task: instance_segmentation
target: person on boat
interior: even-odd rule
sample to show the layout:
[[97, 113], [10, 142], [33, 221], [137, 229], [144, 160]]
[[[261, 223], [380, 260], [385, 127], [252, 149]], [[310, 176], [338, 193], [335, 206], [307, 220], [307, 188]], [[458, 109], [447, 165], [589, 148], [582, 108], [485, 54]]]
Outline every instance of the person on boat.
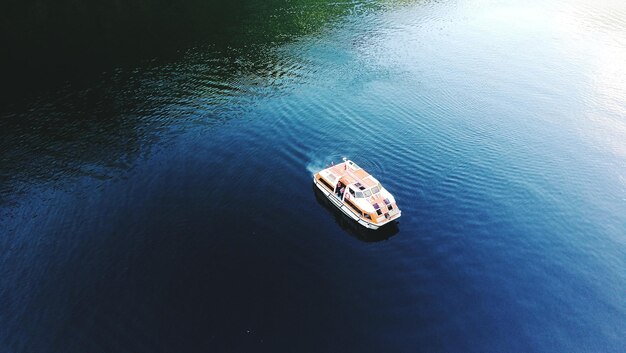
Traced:
[[338, 183], [336, 187], [336, 194], [340, 199], [341, 197], [343, 186], [341, 182], [338, 182]]

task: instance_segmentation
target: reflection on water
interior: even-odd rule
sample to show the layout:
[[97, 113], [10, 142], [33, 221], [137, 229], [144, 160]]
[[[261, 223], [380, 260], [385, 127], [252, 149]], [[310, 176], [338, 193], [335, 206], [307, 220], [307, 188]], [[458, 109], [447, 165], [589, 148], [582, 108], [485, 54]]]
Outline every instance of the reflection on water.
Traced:
[[[117, 177], [142, 153], [148, 153], [154, 142], [168, 143], [170, 136], [175, 136], [190, 126], [204, 128], [246, 114], [256, 101], [265, 97], [284, 94], [295, 84], [304, 84], [315, 78], [304, 59], [285, 52], [277, 45], [316, 31], [352, 9], [360, 7], [359, 3], [304, 2], [287, 5], [280, 1], [262, 4], [249, 0], [242, 9], [235, 7], [219, 7], [221, 11], [238, 16], [220, 15], [221, 20], [211, 24], [210, 28], [220, 27], [220, 35], [212, 36], [204, 44], [182, 52], [172, 62], [147, 62], [135, 68], [119, 68], [82, 82], [80, 78], [71, 77], [71, 81], [56, 91], [47, 91], [35, 98], [25, 94], [31, 100], [7, 102], [0, 107], [0, 148], [5, 166], [0, 172], [0, 193], [4, 195], [0, 202], [9, 200], [38, 183], [48, 180], [63, 184], [62, 178], [90, 176], [105, 180]], [[157, 39], [158, 45], [170, 50], [177, 47], [152, 33], [149, 38]], [[215, 16], [219, 14], [192, 5], [186, 10]], [[124, 55], [134, 52], [125, 46], [112, 48]], [[78, 70], [93, 70], [94, 60], [90, 60]], [[81, 40], [76, 43], [69, 43], [80, 47], [71, 50], [89, 50]], [[79, 35], [100, 35], [99, 31], [91, 32], [84, 30]], [[52, 26], [54, 21], [51, 11], [45, 26]], [[65, 54], [61, 48], [47, 49], [53, 53]], [[38, 95], [38, 86], [34, 85], [28, 89]], [[38, 76], [37, 80], [45, 85], [44, 76]], [[53, 77], [48, 80], [53, 85], [59, 78]], [[63, 57], [58, 60], [67, 60], [76, 69], [76, 64]], [[37, 52], [37, 58], [49, 56]], [[71, 30], [61, 28], [58, 33]], [[132, 32], [137, 37], [145, 34]], [[131, 36], [124, 40], [137, 40]], [[100, 43], [105, 47], [113, 43]], [[185, 21], [183, 16], [175, 21]]]
[[[190, 1], [171, 6], [191, 7], [162, 30], [185, 32], [172, 40], [150, 37], [159, 50], [146, 50], [147, 62], [140, 47], [102, 43], [113, 52], [96, 75], [79, 74], [91, 64], [76, 68], [77, 76], [58, 87], [58, 80], [43, 78], [33, 94], [20, 93], [1, 107], [0, 140], [0, 352], [376, 351], [479, 352], [539, 351], [544, 352], [619, 352], [624, 346], [626, 267], [626, 134], [623, 54], [626, 50], [626, 9], [623, 2], [560, 1], [342, 2], [300, 1], [247, 2], [211, 14], [220, 21], [204, 24], [206, 6]], [[311, 191], [311, 171], [348, 156], [378, 177], [396, 198], [403, 212], [400, 226], [376, 232], [363, 231]], [[136, 23], [152, 23], [172, 9], [158, 8]], [[143, 35], [129, 33], [130, 44]]]
[[324, 25], [352, 12], [376, 5], [376, 1], [335, 2], [302, 0], [291, 1], [281, 0], [258, 1], [250, 0], [223, 1], [217, 0], [185, 0], [164, 4], [154, 0], [132, 0], [114, 4], [89, 0], [83, 1], [79, 7], [72, 0], [3, 2], [0, 14], [0, 43], [4, 49], [0, 55], [3, 76], [2, 87], [7, 88], [0, 102], [10, 102], [23, 96], [29, 97], [40, 92], [42, 88], [54, 90], [59, 82], [68, 82], [90, 86], [100, 79], [99, 73], [123, 66], [131, 71], [137, 62], [153, 60], [161, 63], [179, 60], [181, 51], [211, 43], [209, 50], [226, 51], [235, 48], [256, 53], [258, 45], [277, 45], [320, 30]]

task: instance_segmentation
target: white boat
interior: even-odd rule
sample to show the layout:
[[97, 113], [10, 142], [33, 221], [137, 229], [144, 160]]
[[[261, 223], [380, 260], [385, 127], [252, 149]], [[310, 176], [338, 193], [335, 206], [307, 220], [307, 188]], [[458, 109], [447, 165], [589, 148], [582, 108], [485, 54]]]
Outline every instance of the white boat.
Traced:
[[348, 216], [363, 226], [372, 229], [377, 229], [398, 219], [401, 214], [394, 197], [383, 187], [379, 181], [352, 161], [344, 158], [344, 162], [324, 169], [314, 175], [314, 182], [317, 188], [329, 199], [331, 203]]

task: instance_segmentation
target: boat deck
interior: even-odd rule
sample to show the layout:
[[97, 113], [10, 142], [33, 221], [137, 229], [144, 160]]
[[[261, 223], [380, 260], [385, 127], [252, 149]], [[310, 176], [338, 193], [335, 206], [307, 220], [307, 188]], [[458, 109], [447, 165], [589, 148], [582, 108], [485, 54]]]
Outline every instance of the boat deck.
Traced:
[[357, 167], [354, 168], [346, 162], [344, 162], [333, 166], [327, 169], [335, 178], [341, 180], [344, 184], [348, 185], [358, 183], [362, 185], [367, 188], [377, 185], [379, 183], [376, 179], [363, 169], [353, 164], [352, 165]]

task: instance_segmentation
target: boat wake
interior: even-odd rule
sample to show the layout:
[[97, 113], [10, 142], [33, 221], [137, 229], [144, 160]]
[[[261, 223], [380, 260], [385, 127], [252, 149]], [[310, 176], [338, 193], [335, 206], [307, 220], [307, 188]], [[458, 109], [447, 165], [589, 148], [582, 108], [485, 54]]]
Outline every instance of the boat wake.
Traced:
[[321, 170], [329, 167], [333, 163], [340, 163], [343, 157], [336, 155], [330, 155], [323, 157], [318, 157], [314, 158], [307, 163], [306, 168], [309, 173], [312, 176]]

